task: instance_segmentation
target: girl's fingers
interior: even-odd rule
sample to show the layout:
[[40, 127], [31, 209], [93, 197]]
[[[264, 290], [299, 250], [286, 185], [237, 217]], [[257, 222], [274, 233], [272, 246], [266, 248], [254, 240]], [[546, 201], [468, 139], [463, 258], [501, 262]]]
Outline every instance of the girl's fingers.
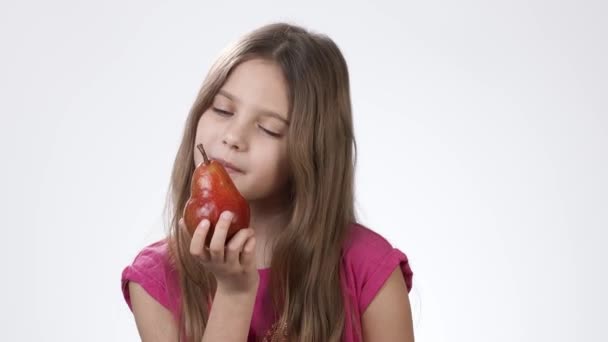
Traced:
[[192, 255], [200, 257], [203, 261], [207, 261], [208, 257], [206, 252], [205, 241], [209, 228], [210, 223], [207, 219], [203, 219], [199, 224], [193, 234], [190, 245], [190, 252]]
[[[253, 229], [249, 228], [238, 231], [227, 244], [225, 242], [229, 227], [234, 216], [229, 212], [223, 212], [215, 227], [209, 248], [205, 244], [210, 229], [210, 221], [204, 218], [199, 224], [192, 235], [190, 243], [190, 254], [197, 257], [203, 262], [212, 262], [216, 264], [224, 264], [232, 266], [240, 266], [246, 269], [250, 269], [255, 267], [255, 233]], [[178, 221], [179, 228], [186, 234], [189, 235], [188, 231], [183, 218]]]
[[222, 263], [225, 261], [224, 255], [225, 243], [228, 230], [233, 218], [233, 214], [227, 211], [223, 211], [215, 227], [213, 235], [211, 239], [209, 250], [212, 261]]
[[256, 242], [255, 240], [255, 236], [251, 235], [247, 240], [240, 255], [240, 262], [244, 269], [251, 269], [255, 267], [255, 246]]
[[226, 247], [226, 263], [230, 265], [234, 265], [239, 263], [239, 256], [242, 251], [247, 240], [252, 236], [254, 232], [251, 228], [247, 228], [238, 231], [231, 239]]

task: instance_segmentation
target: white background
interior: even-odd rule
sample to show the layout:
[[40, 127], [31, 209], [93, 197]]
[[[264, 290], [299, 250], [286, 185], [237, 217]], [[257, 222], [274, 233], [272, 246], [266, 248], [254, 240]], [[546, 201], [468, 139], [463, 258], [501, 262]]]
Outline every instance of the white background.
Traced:
[[417, 341], [607, 341], [608, 301], [607, 289], [608, 167], [608, 14], [606, 1], [375, 1], [370, 3], [310, 1], [289, 4], [283, 1], [220, 2], [118, 1], [14, 1], [2, 1], [0, 9], [0, 124], [2, 264], [0, 341], [138, 341], [134, 320], [120, 293], [120, 273], [141, 247], [163, 236], [162, 211], [172, 165], [188, 110], [209, 67], [221, 49], [246, 31], [276, 20], [286, 20], [329, 35], [341, 47], [350, 67], [354, 116], [359, 149], [357, 192], [362, 221], [408, 255], [415, 274], [412, 301]]

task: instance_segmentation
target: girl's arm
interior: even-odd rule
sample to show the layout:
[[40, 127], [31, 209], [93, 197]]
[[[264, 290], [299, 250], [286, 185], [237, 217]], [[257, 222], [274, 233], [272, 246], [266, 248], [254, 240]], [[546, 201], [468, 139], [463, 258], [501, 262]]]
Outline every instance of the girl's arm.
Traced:
[[414, 342], [414, 336], [411, 311], [408, 292], [404, 278], [398, 265], [391, 275], [367, 308], [363, 313], [362, 320], [363, 340], [367, 342], [386, 341], [395, 341]]
[[165, 308], [152, 297], [137, 283], [132, 281], [128, 284], [133, 312], [140, 337], [142, 342], [178, 342], [178, 329], [170, 311]]
[[[219, 288], [214, 298], [207, 326], [204, 333], [203, 342], [211, 341], [242, 342], [247, 340], [255, 302], [256, 293], [239, 295], [227, 294]], [[138, 284], [134, 282], [129, 282], [129, 289], [133, 312], [140, 337], [143, 342], [178, 342], [178, 328], [170, 312], [152, 297]]]
[[236, 295], [227, 293], [223, 291], [218, 287], [212, 303], [208, 321], [203, 338], [203, 342], [219, 341], [232, 342], [243, 342], [247, 340], [256, 298], [256, 292], [246, 293]]

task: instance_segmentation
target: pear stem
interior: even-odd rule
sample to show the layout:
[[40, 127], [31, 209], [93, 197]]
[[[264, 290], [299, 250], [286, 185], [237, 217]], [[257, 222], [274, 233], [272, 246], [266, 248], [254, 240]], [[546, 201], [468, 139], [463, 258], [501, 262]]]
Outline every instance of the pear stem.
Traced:
[[204, 149], [202, 144], [198, 144], [197, 147], [200, 151], [202, 155], [204, 160], [204, 164], [209, 164], [209, 160]]

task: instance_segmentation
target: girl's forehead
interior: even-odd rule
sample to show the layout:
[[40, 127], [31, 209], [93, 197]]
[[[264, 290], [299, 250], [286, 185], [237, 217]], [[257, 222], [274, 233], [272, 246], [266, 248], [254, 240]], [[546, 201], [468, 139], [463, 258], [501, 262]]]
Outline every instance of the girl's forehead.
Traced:
[[224, 98], [229, 100], [239, 106], [250, 107], [260, 111], [276, 113], [282, 115], [286, 120], [289, 107], [288, 87], [284, 77], [282, 69], [275, 63], [271, 61], [258, 59], [252, 59], [239, 64], [232, 72], [226, 81], [216, 95], [216, 98]]

